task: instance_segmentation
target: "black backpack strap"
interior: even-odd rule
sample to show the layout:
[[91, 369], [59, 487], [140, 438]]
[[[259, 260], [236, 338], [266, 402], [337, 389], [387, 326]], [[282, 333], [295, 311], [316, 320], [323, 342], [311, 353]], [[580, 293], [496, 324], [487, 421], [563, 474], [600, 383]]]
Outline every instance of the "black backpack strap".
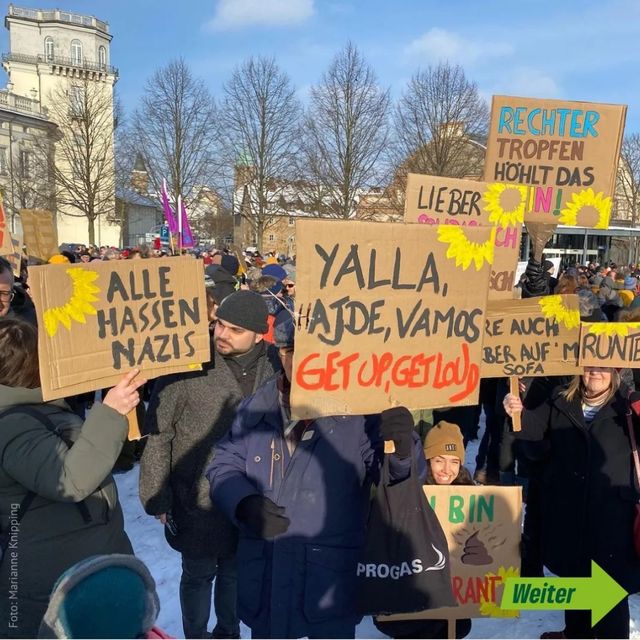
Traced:
[[[48, 430], [56, 435], [71, 449], [73, 443], [61, 433], [59, 429], [47, 415], [27, 405], [19, 405], [10, 408], [0, 413], [0, 419], [8, 415], [19, 414], [26, 414], [45, 426]], [[28, 491], [20, 505], [17, 515], [17, 521], [20, 522], [31, 505], [36, 495], [33, 491]], [[91, 523], [92, 519], [87, 506], [83, 500], [75, 504], [85, 524]], [[0, 547], [3, 541], [0, 536]]]

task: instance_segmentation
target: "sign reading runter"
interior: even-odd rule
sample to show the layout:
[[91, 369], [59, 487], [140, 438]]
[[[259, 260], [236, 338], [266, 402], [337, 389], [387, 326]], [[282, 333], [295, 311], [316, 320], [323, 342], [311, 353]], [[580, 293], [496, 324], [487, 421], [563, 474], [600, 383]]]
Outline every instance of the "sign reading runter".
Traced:
[[355, 221], [301, 220], [296, 227], [298, 254], [296, 303], [303, 316], [296, 338], [292, 392], [293, 414], [299, 418], [349, 414], [371, 414], [399, 404], [415, 408], [476, 404], [478, 395], [482, 341], [487, 293], [494, 243], [491, 227], [462, 229], [448, 225], [385, 224]]

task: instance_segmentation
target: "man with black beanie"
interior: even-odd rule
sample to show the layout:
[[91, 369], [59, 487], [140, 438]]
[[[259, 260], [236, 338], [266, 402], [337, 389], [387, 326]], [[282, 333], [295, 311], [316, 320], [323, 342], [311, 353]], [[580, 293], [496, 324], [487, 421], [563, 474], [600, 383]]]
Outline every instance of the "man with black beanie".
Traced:
[[[227, 517], [210, 501], [208, 483], [204, 473], [212, 458], [214, 447], [230, 428], [241, 400], [252, 393], [280, 369], [276, 352], [266, 347], [262, 335], [267, 329], [267, 308], [260, 295], [247, 291], [238, 291], [224, 298], [218, 308], [213, 340], [212, 361], [199, 372], [165, 376], [156, 382], [145, 422], [145, 433], [149, 436], [141, 462], [140, 495], [145, 511], [165, 524], [165, 534], [170, 545], [182, 554], [182, 571], [180, 596], [185, 638], [239, 638], [239, 622], [236, 608], [237, 596], [236, 561], [237, 530]], [[217, 623], [210, 637], [206, 627], [210, 615], [212, 583], [215, 577], [214, 603]]]

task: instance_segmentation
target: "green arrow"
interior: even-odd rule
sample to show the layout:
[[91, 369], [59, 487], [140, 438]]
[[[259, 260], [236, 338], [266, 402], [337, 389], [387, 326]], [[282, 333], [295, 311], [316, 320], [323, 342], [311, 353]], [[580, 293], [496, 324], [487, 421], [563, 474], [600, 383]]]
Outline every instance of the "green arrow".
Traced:
[[599, 621], [624, 598], [628, 596], [627, 592], [592, 560], [592, 577], [584, 578], [508, 578], [505, 582], [500, 608], [504, 610], [591, 610], [591, 623], [592, 627]]

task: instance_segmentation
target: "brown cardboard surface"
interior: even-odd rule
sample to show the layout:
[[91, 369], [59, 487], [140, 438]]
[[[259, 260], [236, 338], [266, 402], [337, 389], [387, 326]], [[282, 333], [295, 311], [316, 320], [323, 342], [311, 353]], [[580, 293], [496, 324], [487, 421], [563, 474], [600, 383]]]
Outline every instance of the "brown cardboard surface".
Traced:
[[8, 254], [3, 254], [0, 250], [0, 255], [3, 255], [9, 262], [11, 264], [13, 273], [15, 277], [20, 277], [21, 265], [23, 256], [22, 247], [23, 246], [22, 239], [22, 231], [20, 231], [15, 234], [10, 234], [7, 229], [7, 234], [10, 238], [12, 243], [12, 252]]
[[[511, 376], [509, 379], [509, 393], [520, 398], [519, 378], [515, 376]], [[522, 430], [521, 411], [513, 411], [511, 417], [513, 431], [517, 432]]]
[[[608, 229], [627, 106], [506, 96], [493, 96], [484, 175], [485, 182], [519, 184], [524, 212], [524, 221]], [[517, 196], [512, 186], [510, 195], [512, 207]], [[501, 195], [502, 205], [507, 197], [506, 192]]]
[[127, 440], [140, 440], [142, 436], [140, 430], [136, 409], [134, 409], [127, 414], [128, 428], [128, 433]]
[[59, 253], [59, 248], [57, 234], [57, 230], [53, 216], [51, 212], [45, 210], [31, 209], [21, 209], [20, 214], [24, 236], [23, 240], [26, 247], [28, 256], [47, 262], [54, 255]]
[[489, 300], [514, 299], [515, 270], [518, 262], [522, 233], [522, 221], [516, 222], [508, 218], [501, 218], [491, 200], [491, 185], [484, 182], [418, 174], [408, 174], [404, 221], [433, 225], [450, 224], [464, 227], [483, 226], [496, 227], [495, 238], [495, 249], [489, 284]]
[[19, 231], [12, 235], [12, 240], [14, 252], [8, 258], [12, 265], [15, 277], [19, 277], [21, 273], [21, 265], [24, 257], [23, 246], [23, 231], [20, 229]]
[[29, 278], [38, 319], [40, 372], [44, 399], [48, 400], [111, 386], [117, 383], [124, 373], [139, 367], [142, 376], [149, 379], [167, 374], [199, 369], [201, 364], [210, 361], [210, 347], [202, 261], [186, 258], [175, 258], [102, 262], [96, 261], [83, 265], [47, 265], [29, 268]]
[[4, 207], [0, 201], [0, 255], [6, 256], [14, 252], [11, 237], [9, 221], [5, 213]]
[[635, 368], [640, 368], [640, 323], [636, 322], [625, 323], [621, 322], [602, 322], [598, 323], [583, 323], [581, 327], [580, 342], [580, 366]]
[[483, 378], [514, 376], [536, 377], [554, 375], [571, 375], [579, 372], [578, 359], [578, 350], [580, 326], [578, 295], [553, 295], [537, 298], [492, 302], [488, 304], [483, 343], [483, 358], [481, 372]]
[[296, 336], [291, 400], [294, 415], [299, 418], [349, 414], [370, 414], [399, 404], [416, 409], [477, 403], [483, 325], [493, 247], [493, 229], [486, 227], [466, 228], [465, 235], [451, 225], [438, 226], [310, 219], [297, 221], [296, 238], [298, 250], [296, 304], [305, 313]]
[[475, 617], [518, 617], [518, 611], [502, 612], [499, 608], [505, 578], [520, 576], [520, 550], [522, 506], [521, 487], [445, 485], [424, 485], [424, 491], [441, 524], [447, 538], [450, 554], [453, 591], [458, 607], [446, 607], [414, 613], [379, 617], [380, 620], [463, 618]]

